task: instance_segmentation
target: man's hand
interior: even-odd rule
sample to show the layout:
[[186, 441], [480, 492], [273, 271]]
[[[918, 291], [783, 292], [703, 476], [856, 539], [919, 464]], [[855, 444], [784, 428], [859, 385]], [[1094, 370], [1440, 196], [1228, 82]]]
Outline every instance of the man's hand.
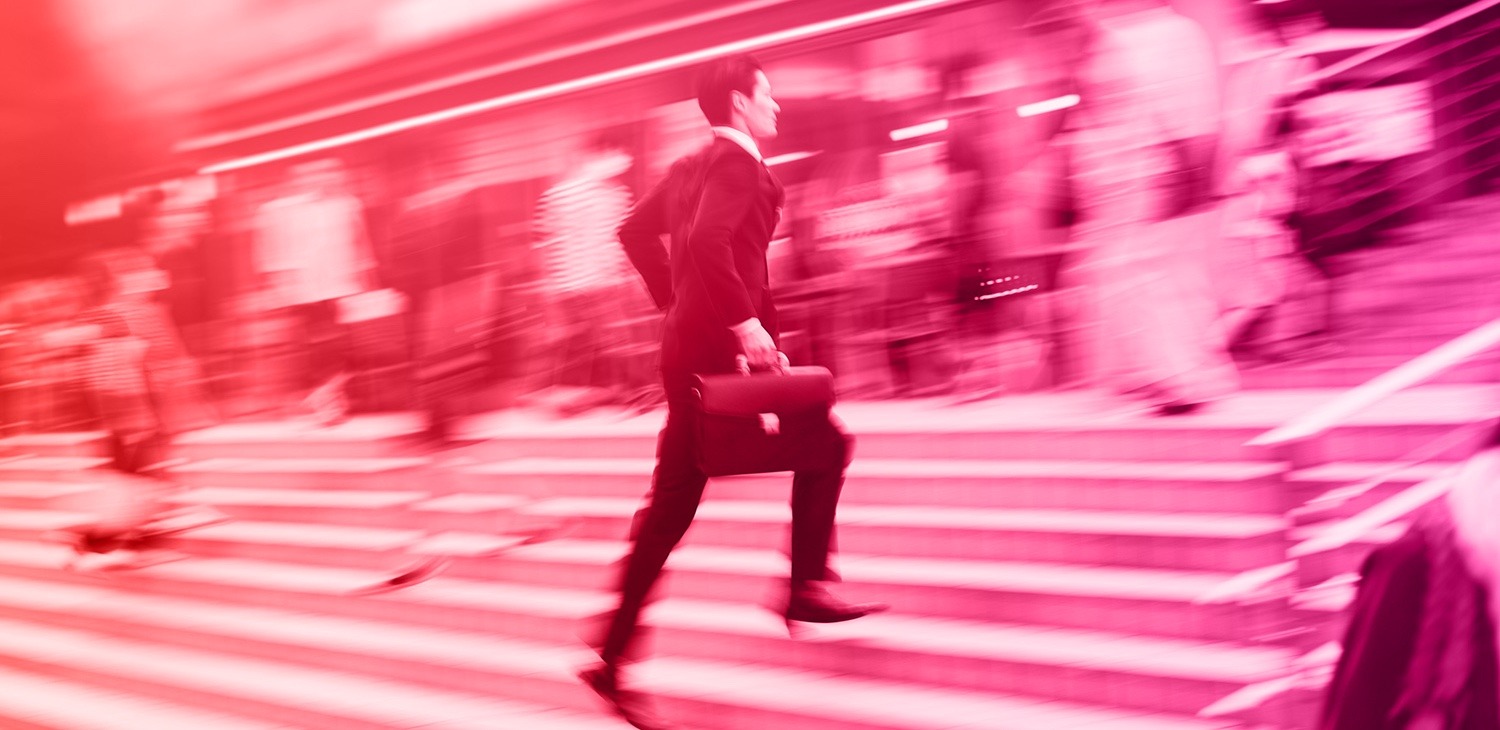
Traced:
[[757, 319], [753, 318], [731, 327], [737, 338], [741, 352], [746, 358], [749, 368], [753, 370], [761, 370], [776, 369], [780, 364], [779, 355], [774, 342]]

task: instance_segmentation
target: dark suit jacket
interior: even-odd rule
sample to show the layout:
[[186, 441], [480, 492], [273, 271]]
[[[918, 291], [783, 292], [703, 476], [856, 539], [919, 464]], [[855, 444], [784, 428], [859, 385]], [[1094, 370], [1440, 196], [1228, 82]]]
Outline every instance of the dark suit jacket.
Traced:
[[388, 270], [383, 277], [389, 284], [415, 299], [439, 287], [469, 278], [483, 272], [493, 222], [489, 220], [479, 191], [471, 190], [456, 195], [410, 200], [403, 203], [391, 222], [388, 244]]
[[[730, 327], [754, 317], [775, 337], [777, 317], [768, 280], [767, 249], [780, 217], [785, 191], [767, 168], [736, 143], [718, 137], [704, 150], [677, 163], [667, 178], [643, 198], [619, 230], [619, 238], [659, 308], [666, 312], [663, 335], [662, 367], [669, 382], [694, 373], [732, 372], [739, 347]], [[670, 254], [662, 245], [661, 236], [671, 234]]]

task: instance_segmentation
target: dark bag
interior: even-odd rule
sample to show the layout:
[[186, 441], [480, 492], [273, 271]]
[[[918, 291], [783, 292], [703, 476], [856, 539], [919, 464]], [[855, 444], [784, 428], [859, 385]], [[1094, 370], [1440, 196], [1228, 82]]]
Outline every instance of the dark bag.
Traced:
[[698, 458], [700, 468], [709, 476], [719, 476], [804, 470], [826, 465], [826, 458], [818, 448], [809, 448], [809, 441], [828, 431], [830, 410], [835, 400], [833, 376], [825, 367], [795, 367], [785, 374], [732, 374], [699, 376], [696, 389], [698, 397]]

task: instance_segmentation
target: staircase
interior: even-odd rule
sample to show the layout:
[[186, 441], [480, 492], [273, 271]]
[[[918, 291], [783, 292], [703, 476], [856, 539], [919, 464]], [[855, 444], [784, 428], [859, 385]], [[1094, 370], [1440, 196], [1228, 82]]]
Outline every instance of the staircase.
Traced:
[[[1341, 271], [1334, 288], [1333, 339], [1344, 352], [1337, 356], [1308, 362], [1246, 371], [1241, 376], [1246, 388], [1351, 388], [1500, 316], [1500, 244], [1500, 220], [1493, 214], [1500, 197], [1493, 194], [1444, 205], [1429, 220], [1382, 234], [1382, 246], [1339, 256], [1334, 265]], [[1438, 383], [1492, 383], [1500, 381], [1500, 351], [1493, 351], [1437, 376]]]
[[[1230, 718], [1198, 719], [1199, 710], [1245, 685], [1281, 675], [1300, 647], [1282, 640], [1290, 616], [1278, 603], [1199, 604], [1194, 601], [1241, 571], [1282, 561], [1287, 537], [1282, 516], [1291, 493], [1345, 476], [1331, 472], [1283, 476], [1283, 467], [1242, 444], [1332, 394], [1307, 390], [1259, 392], [1179, 420], [1110, 413], [1079, 395], [1020, 396], [965, 406], [901, 403], [850, 404], [840, 410], [860, 440], [840, 513], [840, 593], [853, 600], [885, 599], [894, 610], [792, 641], [772, 611], [785, 573], [786, 477], [715, 479], [692, 532], [670, 563], [663, 600], [649, 611], [654, 657], [631, 675], [685, 727], [881, 730], [1056, 728], [1190, 730], [1288, 724], [1285, 707], [1267, 706]], [[570, 675], [591, 658], [578, 637], [585, 618], [611, 607], [609, 589], [632, 511], [648, 482], [658, 416], [554, 422], [514, 411], [472, 422], [478, 445], [437, 459], [401, 454], [392, 440], [416, 425], [399, 416], [370, 416], [327, 431], [280, 424], [226, 426], [183, 439], [180, 501], [214, 506], [237, 519], [189, 534], [178, 546], [190, 559], [109, 575], [60, 571], [65, 550], [37, 539], [43, 531], [75, 521], [100, 444], [89, 434], [11, 439], [0, 476], [0, 726], [20, 728], [621, 728]], [[1492, 412], [1492, 391], [1471, 386], [1436, 386], [1407, 394], [1328, 437], [1327, 451], [1348, 469], [1371, 468], [1444, 430]], [[455, 557], [451, 570], [426, 584], [378, 597], [348, 595], [403, 563], [414, 548]], [[574, 521], [575, 531], [551, 542], [517, 547], [515, 535], [560, 517]]]

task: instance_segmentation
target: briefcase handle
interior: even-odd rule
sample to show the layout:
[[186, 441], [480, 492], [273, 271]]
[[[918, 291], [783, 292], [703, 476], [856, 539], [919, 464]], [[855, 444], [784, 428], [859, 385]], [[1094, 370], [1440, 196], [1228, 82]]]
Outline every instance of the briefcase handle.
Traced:
[[788, 367], [784, 372], [698, 375], [696, 389], [702, 411], [706, 413], [737, 416], [753, 416], [761, 414], [790, 414], [830, 408], [836, 400], [832, 373], [826, 368], [815, 366]]

